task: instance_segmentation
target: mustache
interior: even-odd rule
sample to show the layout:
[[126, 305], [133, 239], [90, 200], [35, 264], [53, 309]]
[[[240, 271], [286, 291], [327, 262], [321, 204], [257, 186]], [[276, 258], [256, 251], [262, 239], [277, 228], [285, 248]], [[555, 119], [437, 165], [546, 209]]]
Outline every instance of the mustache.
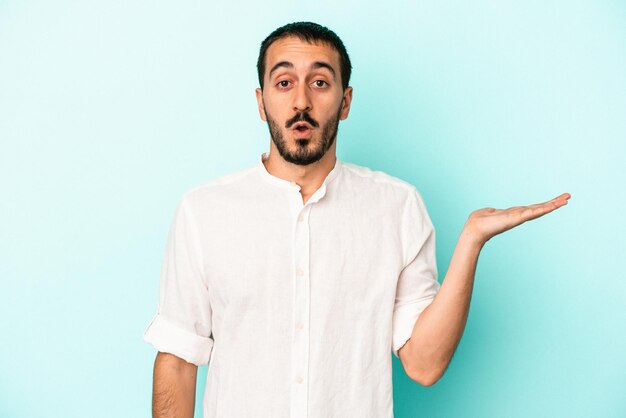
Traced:
[[293, 124], [303, 121], [308, 123], [315, 128], [319, 126], [318, 122], [313, 119], [309, 114], [308, 112], [298, 112], [293, 118], [289, 119], [286, 123], [286, 128], [290, 128]]

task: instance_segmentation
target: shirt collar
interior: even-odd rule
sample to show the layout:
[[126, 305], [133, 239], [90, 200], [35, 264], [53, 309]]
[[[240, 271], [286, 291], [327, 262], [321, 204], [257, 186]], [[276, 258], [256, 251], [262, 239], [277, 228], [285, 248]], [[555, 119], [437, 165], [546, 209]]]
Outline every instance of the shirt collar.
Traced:
[[[300, 187], [297, 183], [280, 178], [273, 175], [268, 172], [263, 162], [269, 156], [268, 152], [261, 153], [260, 159], [257, 165], [258, 170], [263, 178], [270, 183], [280, 187], [295, 189], [299, 191]], [[338, 157], [336, 159], [335, 164], [332, 170], [328, 174], [320, 188], [325, 190], [326, 186], [333, 180], [336, 178], [343, 164]]]

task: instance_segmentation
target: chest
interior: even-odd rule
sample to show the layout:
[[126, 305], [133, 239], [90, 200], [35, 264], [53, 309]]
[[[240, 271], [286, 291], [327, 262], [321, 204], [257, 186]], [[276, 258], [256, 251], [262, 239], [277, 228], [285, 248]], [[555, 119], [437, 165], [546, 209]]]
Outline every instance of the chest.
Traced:
[[253, 310], [292, 303], [295, 290], [304, 282], [311, 296], [331, 305], [350, 304], [358, 309], [359, 304], [370, 306], [390, 296], [401, 269], [402, 249], [397, 217], [376, 206], [366, 208], [356, 205], [314, 205], [276, 210], [251, 207], [223, 212], [203, 234], [204, 263], [215, 304], [240, 309]]

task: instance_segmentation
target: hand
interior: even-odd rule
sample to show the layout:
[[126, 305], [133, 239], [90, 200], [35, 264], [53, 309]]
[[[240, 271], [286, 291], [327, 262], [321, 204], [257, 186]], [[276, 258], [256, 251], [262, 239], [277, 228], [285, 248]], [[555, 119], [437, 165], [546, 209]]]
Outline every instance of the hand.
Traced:
[[564, 193], [559, 196], [547, 202], [535, 204], [527, 206], [518, 206], [505, 209], [485, 208], [477, 210], [471, 213], [464, 227], [462, 234], [474, 241], [480, 246], [484, 245], [492, 237], [515, 227], [529, 220], [532, 220], [551, 212], [556, 209], [567, 204], [569, 198], [571, 197], [569, 193]]

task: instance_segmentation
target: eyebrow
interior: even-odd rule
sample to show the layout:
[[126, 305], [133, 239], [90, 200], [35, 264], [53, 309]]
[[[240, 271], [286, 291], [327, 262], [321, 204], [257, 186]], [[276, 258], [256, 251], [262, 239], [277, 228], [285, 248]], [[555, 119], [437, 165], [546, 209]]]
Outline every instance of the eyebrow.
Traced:
[[[334, 68], [329, 64], [323, 61], [316, 61], [311, 64], [310, 69], [314, 70], [316, 69], [327, 68], [332, 74], [334, 80], [336, 75]], [[271, 80], [272, 73], [276, 71], [277, 69], [282, 68], [286, 68], [293, 69], [294, 67], [293, 63], [286, 61], [281, 61], [273, 66], [269, 73], [269, 77]]]

